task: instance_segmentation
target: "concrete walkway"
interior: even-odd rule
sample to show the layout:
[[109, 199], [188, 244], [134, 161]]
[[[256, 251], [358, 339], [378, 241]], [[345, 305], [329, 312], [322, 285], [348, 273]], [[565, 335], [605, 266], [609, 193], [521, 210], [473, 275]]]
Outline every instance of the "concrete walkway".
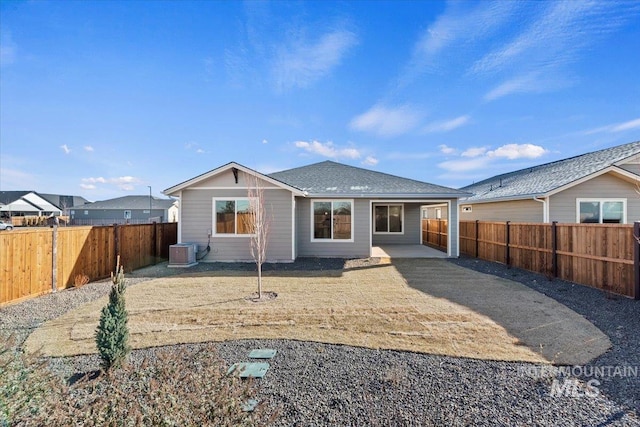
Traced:
[[467, 307], [478, 313], [489, 317], [530, 348], [544, 356], [548, 360], [557, 365], [583, 365], [607, 351], [612, 346], [607, 336], [582, 316], [554, 300], [519, 283], [466, 269], [440, 259], [393, 259], [392, 263], [406, 280], [411, 287], [431, 296], [445, 299]]

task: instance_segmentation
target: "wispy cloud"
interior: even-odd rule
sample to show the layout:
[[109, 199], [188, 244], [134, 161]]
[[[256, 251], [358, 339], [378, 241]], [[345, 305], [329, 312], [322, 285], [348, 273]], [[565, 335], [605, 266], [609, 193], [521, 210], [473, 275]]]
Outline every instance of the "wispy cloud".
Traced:
[[378, 164], [379, 162], [380, 161], [376, 158], [372, 156], [366, 156], [364, 160], [362, 162], [363, 165], [374, 166]]
[[370, 150], [357, 148], [352, 146], [345, 147], [335, 145], [332, 141], [322, 142], [313, 140], [311, 141], [297, 141], [293, 143], [295, 147], [302, 150], [306, 153], [333, 159], [346, 159], [355, 160], [362, 159], [361, 164], [371, 166], [377, 165], [379, 161], [375, 156], [365, 153]]
[[637, 15], [640, 10], [638, 4], [614, 2], [586, 1], [557, 1], [532, 3], [533, 9], [529, 14], [534, 17], [529, 25], [524, 25], [521, 31], [508, 38], [507, 42], [486, 53], [483, 57], [474, 62], [469, 71], [472, 75], [483, 76], [494, 75], [503, 81], [485, 94], [485, 100], [491, 101], [507, 95], [518, 93], [534, 93], [553, 91], [574, 84], [576, 78], [567, 78], [566, 67], [578, 61], [588, 50], [589, 46], [626, 23], [632, 15]]
[[512, 160], [525, 158], [526, 159], [534, 159], [542, 156], [548, 153], [549, 151], [540, 146], [532, 144], [507, 144], [491, 151], [487, 151], [487, 156], [491, 158], [505, 158]]
[[599, 133], [616, 133], [625, 131], [630, 130], [640, 129], [640, 117], [626, 122], [617, 123], [604, 126], [593, 129], [588, 130], [583, 132], [584, 135], [587, 135]]
[[206, 149], [205, 151], [198, 143], [194, 142], [189, 142], [185, 144], [185, 148], [186, 150], [194, 152], [198, 154], [202, 154], [206, 153]]
[[464, 115], [445, 121], [429, 123], [424, 130], [427, 133], [444, 132], [448, 132], [458, 128], [467, 124], [470, 120], [470, 116]]
[[412, 130], [418, 125], [419, 121], [423, 114], [417, 109], [410, 105], [404, 105], [393, 107], [387, 107], [380, 105], [376, 105], [367, 111], [357, 116], [351, 120], [350, 125], [351, 129], [364, 132], [372, 133], [382, 137], [394, 137], [408, 132]]
[[444, 146], [447, 154], [455, 154], [460, 153], [460, 158], [444, 161], [438, 164], [439, 167], [450, 172], [467, 172], [491, 167], [498, 161], [503, 160], [534, 159], [539, 158], [549, 153], [549, 151], [541, 146], [527, 143], [525, 144], [507, 144], [492, 150], [488, 147], [475, 147], [469, 148], [463, 151]]
[[357, 44], [357, 37], [353, 32], [342, 29], [328, 32], [320, 36], [317, 40], [312, 42], [302, 39], [295, 39], [280, 47], [273, 63], [272, 73], [277, 90], [285, 91], [296, 87], [303, 88], [307, 87], [321, 78], [327, 75], [340, 64], [348, 51]]
[[[514, 11], [519, 7], [518, 2], [498, 1], [484, 1], [473, 3], [471, 8], [467, 4], [455, 2], [449, 2], [444, 13], [421, 34], [414, 47], [411, 59], [398, 81], [401, 86], [409, 84], [421, 74], [427, 72], [439, 72], [456, 60], [469, 56], [459, 52], [469, 52], [473, 45], [491, 36], [501, 28], [505, 22], [513, 18]], [[456, 50], [456, 54], [452, 54], [452, 50]]]
[[335, 145], [330, 141], [324, 143], [314, 140], [312, 141], [297, 141], [294, 143], [295, 147], [299, 148], [309, 153], [319, 155], [325, 157], [339, 159], [337, 158], [357, 159], [362, 156], [361, 152], [357, 149], [352, 147], [339, 147]]
[[17, 53], [17, 46], [13, 40], [10, 32], [6, 31], [2, 31], [0, 34], [0, 66], [4, 67], [14, 63], [16, 59]]
[[63, 150], [63, 151], [65, 154], [69, 154], [71, 151], [71, 149], [66, 145], [68, 144], [64, 144], [59, 147]]
[[140, 185], [142, 182], [142, 180], [138, 178], [130, 176], [123, 176], [112, 178], [96, 177], [82, 178], [80, 186], [84, 189], [89, 190], [96, 189], [96, 184], [101, 184], [114, 185], [119, 189], [125, 191], [133, 191], [136, 185]]
[[470, 158], [477, 157], [483, 155], [489, 150], [485, 147], [472, 147], [463, 151], [461, 154], [462, 157], [472, 157]]
[[429, 152], [411, 152], [404, 151], [400, 152], [391, 152], [385, 157], [390, 160], [422, 160], [433, 157], [435, 153]]
[[224, 64], [231, 84], [240, 87], [247, 85], [255, 86], [265, 82], [277, 92], [286, 92], [298, 88], [305, 88], [330, 75], [344, 60], [352, 49], [360, 42], [355, 28], [345, 20], [326, 16], [320, 21], [312, 21], [309, 15], [301, 7], [299, 13], [294, 12], [297, 7], [287, 4], [287, 14], [279, 14], [275, 10], [283, 5], [279, 3], [257, 2], [246, 2], [244, 8], [246, 13], [239, 39], [224, 51]]
[[446, 155], [449, 155], [457, 153], [458, 150], [452, 147], [450, 147], [444, 144], [440, 144], [438, 148], [439, 148], [440, 152]]
[[444, 12], [418, 37], [412, 56], [404, 72], [398, 80], [401, 87], [411, 83], [424, 73], [437, 74], [452, 70], [465, 70], [457, 78], [471, 78], [490, 87], [483, 98], [487, 101], [492, 101], [508, 95], [520, 93], [537, 93], [554, 91], [574, 84], [581, 77], [573, 73], [569, 66], [582, 59], [588, 52], [590, 47], [640, 15], [640, 2], [577, 1], [529, 2], [499, 1], [449, 2]]
[[94, 148], [93, 147], [89, 145], [86, 145], [82, 148], [86, 151], [89, 152], [93, 152], [94, 150]]

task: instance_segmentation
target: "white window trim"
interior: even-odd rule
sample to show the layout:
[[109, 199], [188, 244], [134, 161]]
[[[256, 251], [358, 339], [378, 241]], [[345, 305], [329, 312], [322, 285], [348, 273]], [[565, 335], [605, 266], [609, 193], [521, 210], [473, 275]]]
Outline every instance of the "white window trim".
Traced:
[[375, 214], [375, 206], [385, 206], [388, 208], [392, 206], [401, 206], [401, 224], [402, 228], [400, 232], [382, 231], [375, 231], [376, 224], [374, 218], [372, 218], [373, 224], [373, 234], [380, 235], [404, 235], [405, 227], [405, 208], [404, 203], [374, 203], [372, 209], [374, 216]]
[[[353, 199], [310, 199], [310, 241], [314, 243], [328, 242], [333, 243], [343, 243], [354, 242], [354, 235], [355, 231], [354, 229], [355, 205]], [[351, 203], [351, 239], [334, 239], [333, 237], [326, 239], [316, 239], [314, 236], [314, 229], [315, 225], [314, 220], [314, 202], [327, 202], [331, 203], [331, 211], [333, 217], [333, 202], [347, 202]]]
[[[216, 197], [212, 199], [212, 236], [218, 237], [229, 238], [243, 238], [252, 237], [256, 234], [238, 234], [237, 231], [238, 222], [237, 219], [237, 201], [249, 201], [251, 206], [250, 197]], [[235, 209], [236, 221], [234, 222], [235, 228], [235, 233], [218, 233], [216, 225], [217, 225], [216, 201], [235, 201]]]
[[623, 215], [621, 224], [627, 224], [627, 198], [576, 198], [576, 223], [580, 223], [580, 202], [600, 202], [600, 213], [599, 218], [600, 220], [599, 224], [603, 224], [603, 213], [602, 211], [604, 202], [622, 202], [623, 206]]

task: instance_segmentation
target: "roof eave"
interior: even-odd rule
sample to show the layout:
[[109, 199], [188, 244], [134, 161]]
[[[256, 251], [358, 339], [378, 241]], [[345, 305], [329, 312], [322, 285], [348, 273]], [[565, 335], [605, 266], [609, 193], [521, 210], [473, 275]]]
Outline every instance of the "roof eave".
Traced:
[[411, 193], [306, 193], [304, 197], [313, 198], [342, 198], [375, 199], [385, 199], [389, 198], [398, 199], [459, 199], [466, 195], [470, 195], [471, 193]]

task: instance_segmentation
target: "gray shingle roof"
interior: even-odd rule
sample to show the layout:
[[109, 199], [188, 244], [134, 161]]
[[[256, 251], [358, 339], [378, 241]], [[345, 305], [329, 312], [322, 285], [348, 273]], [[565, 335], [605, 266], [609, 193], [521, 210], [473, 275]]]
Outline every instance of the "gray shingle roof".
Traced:
[[[113, 210], [149, 209], [150, 204], [149, 195], [131, 195], [102, 201], [98, 201], [73, 207], [74, 208], [88, 210], [106, 209]], [[152, 197], [151, 209], [167, 209], [171, 207], [175, 201], [172, 199], [161, 199]]]
[[405, 178], [370, 170], [346, 165], [330, 161], [322, 162], [274, 173], [267, 175], [270, 177], [291, 186], [307, 192], [310, 196], [332, 196], [367, 197], [371, 196], [436, 197], [461, 197], [467, 195], [464, 191]]
[[640, 154], [640, 141], [629, 143], [593, 152], [500, 175], [495, 176], [474, 184], [460, 188], [475, 195], [464, 199], [467, 202], [525, 198], [523, 197], [530, 196], [543, 195], [605, 169], [633, 156]]

